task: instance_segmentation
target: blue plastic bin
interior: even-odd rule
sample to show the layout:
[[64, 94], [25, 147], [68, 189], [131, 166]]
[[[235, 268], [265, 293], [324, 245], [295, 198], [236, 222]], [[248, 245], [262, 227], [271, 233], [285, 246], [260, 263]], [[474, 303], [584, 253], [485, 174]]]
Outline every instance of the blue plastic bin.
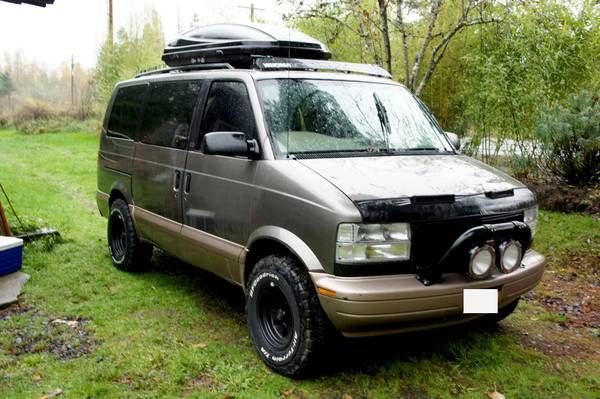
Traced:
[[0, 236], [0, 276], [2, 276], [19, 271], [22, 266], [22, 262], [23, 240], [18, 238]]

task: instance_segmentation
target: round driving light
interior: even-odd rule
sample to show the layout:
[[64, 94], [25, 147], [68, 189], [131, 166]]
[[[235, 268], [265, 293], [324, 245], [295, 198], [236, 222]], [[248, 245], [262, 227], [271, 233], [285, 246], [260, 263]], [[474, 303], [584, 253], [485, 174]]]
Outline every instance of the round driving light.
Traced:
[[475, 247], [470, 251], [469, 274], [473, 279], [483, 279], [487, 277], [491, 274], [493, 266], [495, 262], [495, 251], [493, 247], [486, 245], [480, 247]]
[[505, 273], [510, 273], [517, 269], [520, 265], [522, 257], [522, 251], [521, 244], [517, 241], [512, 241], [504, 242], [499, 246], [500, 254], [500, 262], [499, 262], [501, 271]]

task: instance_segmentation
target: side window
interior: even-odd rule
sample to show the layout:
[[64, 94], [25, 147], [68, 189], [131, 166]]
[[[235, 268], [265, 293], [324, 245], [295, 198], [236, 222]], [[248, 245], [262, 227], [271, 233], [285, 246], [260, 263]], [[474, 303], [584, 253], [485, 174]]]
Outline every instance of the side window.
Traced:
[[186, 148], [189, 137], [193, 114], [201, 86], [201, 81], [166, 81], [152, 84], [149, 97], [146, 103], [140, 137], [140, 141], [144, 143], [181, 149]]
[[216, 81], [212, 83], [208, 97], [201, 129], [203, 133], [222, 131], [241, 132], [245, 133], [248, 139], [255, 138], [256, 132], [255, 118], [252, 109], [248, 92], [244, 83], [237, 81]]
[[124, 138], [134, 139], [136, 134], [142, 106], [147, 89], [147, 84], [133, 86], [121, 87], [118, 91], [112, 107], [107, 127], [110, 135], [117, 136], [124, 136]]

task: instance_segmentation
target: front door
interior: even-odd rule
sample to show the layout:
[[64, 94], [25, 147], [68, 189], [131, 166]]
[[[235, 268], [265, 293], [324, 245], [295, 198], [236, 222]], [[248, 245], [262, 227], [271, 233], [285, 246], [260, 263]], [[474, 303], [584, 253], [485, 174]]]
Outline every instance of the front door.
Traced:
[[[182, 244], [185, 248], [182, 252], [185, 260], [215, 273], [227, 279], [236, 280], [231, 272], [236, 266], [250, 232], [250, 212], [253, 194], [253, 182], [258, 163], [247, 158], [210, 155], [203, 154], [199, 149], [190, 149], [187, 161], [183, 192], [183, 212]], [[203, 135], [210, 132], [224, 131], [245, 133], [248, 139], [257, 138], [256, 123], [246, 85], [243, 81], [218, 80], [211, 82], [202, 119], [199, 144]]]
[[179, 252], [179, 236], [182, 224], [182, 198], [181, 194], [187, 153], [188, 140], [202, 82], [198, 81], [174, 80], [152, 83], [145, 107], [142, 125], [135, 149], [133, 187], [135, 218], [142, 237], [153, 242], [160, 247], [174, 254]]

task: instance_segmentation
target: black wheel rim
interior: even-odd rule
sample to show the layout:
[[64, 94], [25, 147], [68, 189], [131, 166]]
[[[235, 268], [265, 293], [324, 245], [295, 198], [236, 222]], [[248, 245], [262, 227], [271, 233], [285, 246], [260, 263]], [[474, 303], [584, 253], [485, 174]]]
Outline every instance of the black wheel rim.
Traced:
[[257, 296], [257, 309], [258, 323], [261, 333], [267, 344], [276, 350], [281, 351], [287, 348], [290, 344], [292, 340], [294, 323], [292, 314], [289, 303], [283, 292], [273, 282], [269, 282], [260, 289]]
[[109, 222], [109, 232], [108, 232], [112, 255], [115, 260], [119, 260], [124, 257], [127, 249], [127, 238], [125, 225], [122, 214], [119, 212], [113, 212], [110, 217]]

